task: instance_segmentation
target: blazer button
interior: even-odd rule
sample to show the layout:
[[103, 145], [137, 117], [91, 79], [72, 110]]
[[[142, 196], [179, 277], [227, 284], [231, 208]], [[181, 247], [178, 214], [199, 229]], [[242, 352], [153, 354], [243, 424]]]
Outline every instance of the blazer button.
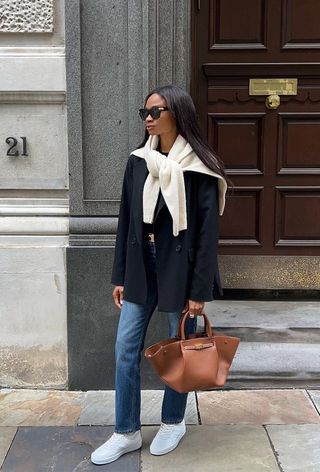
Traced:
[[136, 239], [134, 236], [131, 241], [131, 244], [134, 245], [136, 244]]
[[177, 245], [176, 248], [176, 252], [180, 252], [181, 250], [181, 245]]

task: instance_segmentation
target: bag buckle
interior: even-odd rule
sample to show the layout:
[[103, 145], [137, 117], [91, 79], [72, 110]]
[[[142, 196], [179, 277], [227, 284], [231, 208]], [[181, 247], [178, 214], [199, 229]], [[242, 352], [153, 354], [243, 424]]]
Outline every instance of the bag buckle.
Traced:
[[204, 348], [204, 347], [203, 343], [196, 343], [195, 342], [194, 347], [196, 350], [200, 350]]

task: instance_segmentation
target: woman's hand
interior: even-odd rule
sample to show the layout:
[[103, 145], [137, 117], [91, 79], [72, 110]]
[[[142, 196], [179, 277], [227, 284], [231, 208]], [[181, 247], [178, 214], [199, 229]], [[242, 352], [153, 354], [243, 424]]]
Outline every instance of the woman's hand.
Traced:
[[203, 307], [204, 309], [205, 302], [196, 301], [188, 299], [187, 298], [186, 304], [183, 310], [182, 309], [182, 313], [184, 313], [189, 310], [191, 317], [195, 316], [200, 315], [203, 313]]
[[120, 309], [122, 308], [123, 298], [123, 294], [124, 286], [116, 286], [113, 291], [113, 297], [115, 305]]

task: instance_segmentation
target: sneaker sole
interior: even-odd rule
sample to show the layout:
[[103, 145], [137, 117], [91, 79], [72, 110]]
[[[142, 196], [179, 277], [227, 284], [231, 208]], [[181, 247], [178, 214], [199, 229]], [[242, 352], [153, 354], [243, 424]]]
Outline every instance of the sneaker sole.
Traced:
[[121, 452], [113, 456], [106, 460], [95, 460], [91, 458], [91, 462], [96, 465], [104, 465], [113, 462], [118, 459], [123, 455], [127, 453], [135, 451], [141, 448], [142, 446], [142, 441], [140, 445], [136, 447], [136, 446]]
[[161, 452], [152, 452], [151, 448], [150, 447], [150, 452], [153, 456], [154, 455], [158, 456], [166, 454], [174, 450], [179, 444], [182, 438], [184, 437], [185, 433], [185, 431], [178, 439], [175, 444], [165, 449], [162, 449]]

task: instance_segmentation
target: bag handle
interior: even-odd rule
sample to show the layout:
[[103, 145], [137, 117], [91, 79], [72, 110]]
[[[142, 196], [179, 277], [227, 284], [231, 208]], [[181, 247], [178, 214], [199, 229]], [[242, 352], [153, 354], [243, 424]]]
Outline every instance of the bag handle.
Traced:
[[[191, 311], [187, 310], [184, 315], [180, 318], [179, 322], [177, 335], [180, 339], [184, 340], [186, 339], [185, 332], [185, 323], [188, 317], [190, 317], [190, 312]], [[196, 316], [203, 316], [205, 323], [205, 333], [206, 333], [208, 337], [212, 337], [212, 331], [211, 324], [206, 314], [205, 313], [201, 313], [201, 315], [193, 315]]]

